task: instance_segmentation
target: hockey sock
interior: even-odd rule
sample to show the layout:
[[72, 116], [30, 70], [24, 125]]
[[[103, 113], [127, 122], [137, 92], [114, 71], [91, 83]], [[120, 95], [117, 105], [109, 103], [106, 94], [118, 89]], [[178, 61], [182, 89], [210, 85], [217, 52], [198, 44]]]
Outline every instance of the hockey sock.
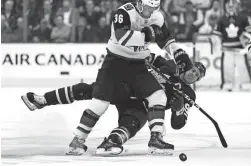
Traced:
[[156, 105], [148, 109], [147, 118], [148, 116], [149, 127], [152, 133], [153, 132], [160, 132], [162, 133], [164, 129], [163, 124], [164, 124], [165, 112], [165, 107], [161, 105]]
[[95, 125], [99, 119], [99, 116], [89, 109], [86, 109], [83, 113], [81, 118], [80, 121], [80, 122], [76, 130], [75, 134], [81, 137], [82, 138], [87, 138], [88, 134], [90, 133], [92, 129]]
[[116, 143], [120, 145], [123, 145], [126, 141], [130, 139], [130, 134], [126, 127], [120, 126], [122, 127], [120, 127], [113, 129], [108, 138], [112, 140], [112, 142]]
[[72, 86], [67, 86], [69, 87], [66, 87], [55, 90], [45, 93], [44, 97], [45, 97], [46, 100], [48, 105], [65, 104], [69, 104], [73, 103], [75, 99], [74, 98], [72, 88]]

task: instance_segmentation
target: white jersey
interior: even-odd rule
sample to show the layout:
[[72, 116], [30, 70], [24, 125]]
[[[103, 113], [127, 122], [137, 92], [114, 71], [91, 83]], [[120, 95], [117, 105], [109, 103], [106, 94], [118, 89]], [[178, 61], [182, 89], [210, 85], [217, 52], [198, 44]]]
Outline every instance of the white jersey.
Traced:
[[[150, 51], [148, 47], [150, 43], [149, 42], [145, 42], [145, 34], [141, 32], [140, 32], [143, 28], [154, 24], [160, 26], [158, 27], [162, 27], [164, 23], [164, 18], [162, 14], [158, 11], [154, 12], [149, 19], [145, 19], [142, 17], [140, 15], [132, 3], [127, 3], [119, 8], [115, 13], [111, 26], [111, 36], [108, 43], [108, 47], [107, 47], [110, 52], [119, 56], [128, 59], [144, 59], [150, 55]], [[123, 31], [122, 35], [118, 36], [121, 31]]]

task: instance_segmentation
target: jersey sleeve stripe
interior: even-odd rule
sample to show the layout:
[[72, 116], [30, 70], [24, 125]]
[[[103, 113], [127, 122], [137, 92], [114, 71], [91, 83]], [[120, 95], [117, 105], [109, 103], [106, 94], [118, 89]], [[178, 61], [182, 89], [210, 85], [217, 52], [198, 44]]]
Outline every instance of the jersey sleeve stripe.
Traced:
[[120, 44], [129, 36], [130, 32], [130, 30], [129, 30], [119, 39], [118, 40], [119, 45]]
[[162, 49], [164, 49], [170, 45], [171, 43], [175, 42], [175, 39], [172, 39], [168, 41]]
[[121, 44], [121, 45], [125, 46], [128, 41], [132, 36], [134, 32], [135, 31], [130, 31], [130, 33], [127, 37]]

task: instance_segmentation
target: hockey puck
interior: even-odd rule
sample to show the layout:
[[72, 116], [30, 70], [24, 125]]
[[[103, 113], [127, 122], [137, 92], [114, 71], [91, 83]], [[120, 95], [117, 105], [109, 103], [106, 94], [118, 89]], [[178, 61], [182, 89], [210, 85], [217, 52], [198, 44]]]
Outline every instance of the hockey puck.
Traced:
[[179, 156], [180, 160], [184, 162], [185, 161], [187, 160], [187, 156], [183, 153], [182, 152]]

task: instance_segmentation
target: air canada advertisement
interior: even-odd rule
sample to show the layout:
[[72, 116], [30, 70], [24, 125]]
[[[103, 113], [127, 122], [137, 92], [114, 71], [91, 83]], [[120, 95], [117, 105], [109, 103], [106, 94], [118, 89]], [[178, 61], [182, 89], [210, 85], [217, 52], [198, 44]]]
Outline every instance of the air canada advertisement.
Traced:
[[[23, 77], [28, 78], [53, 78], [62, 77], [61, 72], [68, 73], [68, 76], [73, 77], [78, 77], [91, 79], [95, 79], [97, 73], [103, 62], [106, 55], [106, 44], [2, 44], [2, 51], [1, 61], [2, 65], [2, 77], [7, 78]], [[208, 72], [210, 70], [208, 77], [210, 80], [206, 77], [199, 83], [202, 85], [209, 85], [216, 86], [220, 84], [220, 53], [212, 53], [212, 49], [210, 45], [205, 43], [196, 44], [196, 48], [192, 43], [179, 43], [180, 47], [184, 49], [193, 60], [200, 61], [207, 67]], [[149, 46], [152, 53], [166, 57], [168, 56], [165, 51], [158, 48], [158, 46], [153, 44]]]

